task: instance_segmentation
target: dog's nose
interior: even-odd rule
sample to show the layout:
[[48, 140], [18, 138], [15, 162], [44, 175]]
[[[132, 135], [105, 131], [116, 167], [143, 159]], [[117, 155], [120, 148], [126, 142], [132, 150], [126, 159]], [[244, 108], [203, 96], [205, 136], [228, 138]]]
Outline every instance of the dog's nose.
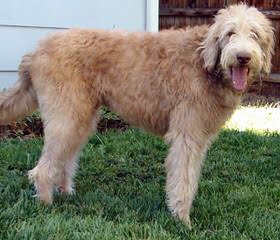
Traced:
[[239, 64], [244, 65], [248, 64], [249, 63], [251, 59], [251, 55], [248, 53], [238, 53], [237, 55], [237, 59], [239, 63]]

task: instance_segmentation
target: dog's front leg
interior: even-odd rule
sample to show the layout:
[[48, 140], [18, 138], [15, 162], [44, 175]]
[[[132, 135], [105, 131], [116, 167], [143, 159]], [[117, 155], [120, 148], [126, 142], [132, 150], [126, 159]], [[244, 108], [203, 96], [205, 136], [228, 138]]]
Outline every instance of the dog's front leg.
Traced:
[[167, 200], [168, 206], [173, 215], [184, 221], [191, 229], [190, 212], [191, 206], [197, 190], [198, 180], [202, 163], [207, 147], [207, 141], [205, 138], [201, 139], [196, 136], [192, 136], [185, 132], [174, 132], [168, 135], [168, 139], [171, 143], [170, 151], [165, 163], [167, 174], [166, 190], [167, 192]]

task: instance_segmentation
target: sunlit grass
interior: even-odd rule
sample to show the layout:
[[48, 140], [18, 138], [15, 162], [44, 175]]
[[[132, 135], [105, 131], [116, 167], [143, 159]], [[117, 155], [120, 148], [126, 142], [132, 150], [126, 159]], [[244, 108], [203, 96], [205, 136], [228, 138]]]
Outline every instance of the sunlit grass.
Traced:
[[270, 106], [265, 107], [245, 106], [247, 107], [242, 107], [237, 110], [236, 111], [230, 120], [226, 123], [226, 128], [239, 130], [240, 131], [249, 130], [257, 132], [280, 132], [280, 108], [272, 107], [268, 107]]

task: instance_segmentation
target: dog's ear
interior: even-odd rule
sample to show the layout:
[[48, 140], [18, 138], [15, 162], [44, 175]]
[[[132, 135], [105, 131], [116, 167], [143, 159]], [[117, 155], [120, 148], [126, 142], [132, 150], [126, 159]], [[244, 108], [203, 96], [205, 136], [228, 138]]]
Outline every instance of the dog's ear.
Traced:
[[201, 48], [201, 57], [204, 63], [204, 67], [208, 72], [212, 72], [215, 68], [217, 64], [217, 61], [219, 61], [220, 49], [219, 39], [218, 30], [219, 27], [217, 23], [214, 23], [210, 28], [207, 33], [205, 38], [202, 43]]
[[263, 64], [262, 71], [267, 74], [269, 74], [271, 70], [272, 65], [271, 61], [273, 53], [274, 55], [275, 38], [273, 28], [274, 27], [270, 26], [265, 28], [266, 32], [265, 36], [266, 36], [263, 42]]

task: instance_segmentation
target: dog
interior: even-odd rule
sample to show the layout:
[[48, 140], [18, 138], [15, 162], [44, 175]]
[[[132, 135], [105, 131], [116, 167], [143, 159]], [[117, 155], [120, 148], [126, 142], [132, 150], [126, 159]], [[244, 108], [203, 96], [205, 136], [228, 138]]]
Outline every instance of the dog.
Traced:
[[42, 40], [35, 51], [24, 56], [19, 67], [19, 79], [15, 86], [9, 90], [0, 93], [0, 124], [4, 125], [21, 118], [39, 108], [44, 126], [44, 145], [41, 157], [36, 167], [29, 172], [29, 178], [34, 182], [38, 198], [47, 204], [52, 202], [53, 189], [57, 188], [64, 193], [72, 193], [74, 184], [72, 180], [76, 169], [79, 152], [98, 123], [100, 106], [104, 106], [120, 115], [126, 122], [161, 136], [171, 145], [165, 163], [167, 178], [166, 182], [167, 204], [172, 214], [191, 226], [190, 211], [197, 189], [199, 175], [205, 153], [221, 127], [232, 114], [240, 102], [241, 97], [259, 73], [270, 73], [274, 44], [274, 36], [272, 24], [264, 15], [255, 8], [240, 4], [220, 10], [216, 16], [213, 25], [209, 26], [204, 25], [182, 30], [167, 30], [157, 33], [133, 33], [88, 29], [72, 29], [56, 33]]

